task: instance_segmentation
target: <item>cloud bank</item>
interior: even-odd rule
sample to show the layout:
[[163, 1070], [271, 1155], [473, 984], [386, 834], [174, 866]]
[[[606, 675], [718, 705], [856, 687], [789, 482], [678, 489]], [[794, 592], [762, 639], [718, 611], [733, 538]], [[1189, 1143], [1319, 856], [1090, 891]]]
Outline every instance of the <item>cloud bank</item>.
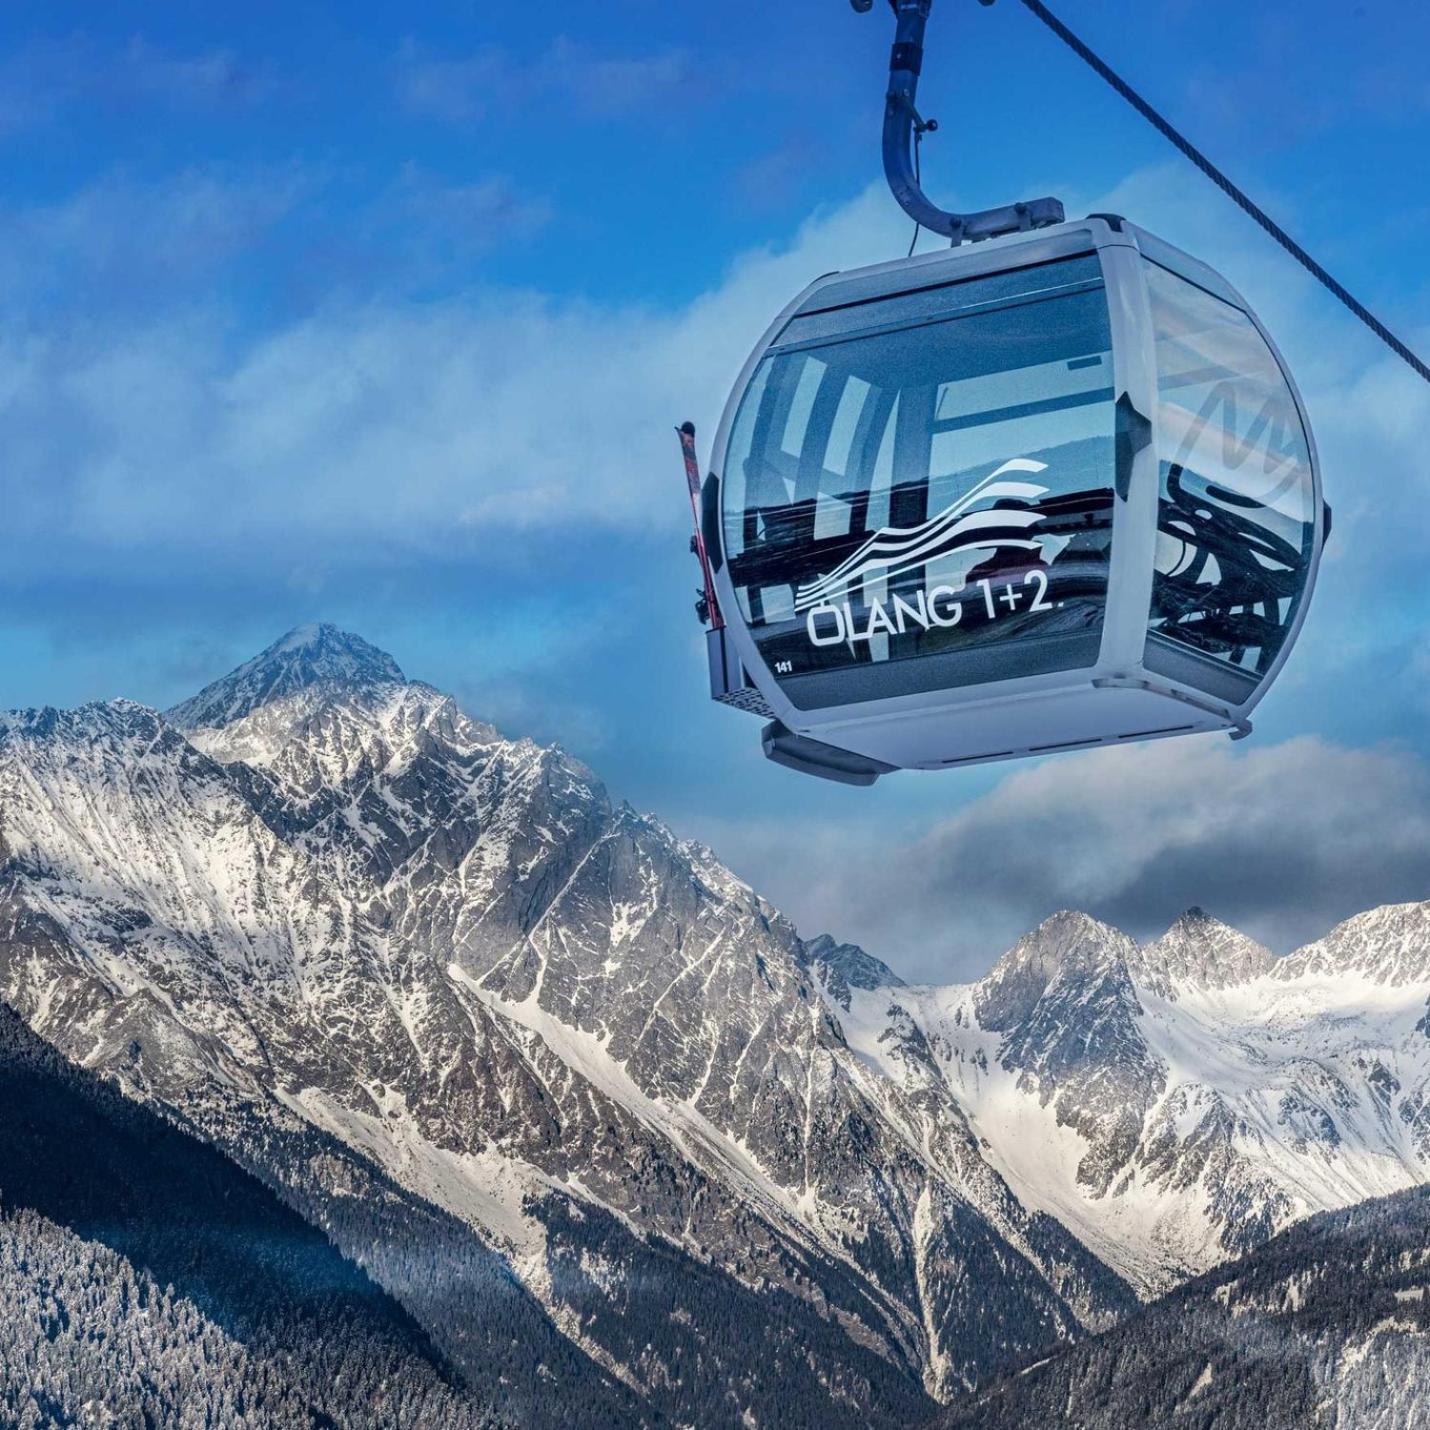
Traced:
[[[244, 185], [194, 173], [160, 189], [112, 180], [50, 210], [29, 213], [0, 243], [0, 271], [28, 277], [10, 290], [11, 321], [0, 335], [0, 436], [18, 505], [3, 537], [8, 575], [21, 584], [53, 571], [55, 560], [144, 568], [160, 557], [174, 569], [285, 569], [299, 556], [357, 567], [475, 552], [495, 534], [536, 528], [679, 531], [686, 519], [679, 482], [672, 480], [672, 425], [690, 415], [700, 420], [707, 440], [724, 393], [755, 337], [812, 272], [886, 253], [900, 226], [873, 193], [806, 226], [787, 251], [747, 255], [713, 292], [671, 312], [554, 299], [536, 292], [471, 287], [434, 299], [410, 291], [410, 271], [374, 275], [368, 292], [334, 291], [308, 311], [254, 331], [217, 297], [241, 265], [243, 241], [269, 245], [303, 193], [304, 175], [265, 176]], [[496, 182], [433, 193], [405, 174], [383, 201], [426, 224], [504, 225], [513, 233], [539, 220]], [[381, 236], [381, 204], [361, 221]], [[66, 296], [79, 291], [93, 300], [65, 311]]]
[[1064, 757], [1009, 773], [995, 788], [925, 834], [898, 842], [870, 841], [861, 830], [816, 830], [792, 849], [781, 830], [752, 831], [747, 843], [730, 831], [737, 858], [778, 901], [802, 907], [806, 933], [827, 927], [884, 955], [907, 977], [947, 983], [977, 976], [1022, 933], [1059, 908], [1081, 908], [1144, 939], [1158, 934], [1194, 903], [1282, 952], [1313, 939], [1342, 919], [1375, 905], [1430, 897], [1430, 769], [1408, 751], [1345, 749], [1308, 735], [1240, 751], [1222, 737], [1194, 737]]
[[[35, 555], [105, 562], [114, 575], [157, 559], [201, 569], [285, 570], [300, 553], [351, 568], [475, 554], [502, 531], [678, 531], [686, 520], [678, 482], [671, 480], [670, 426], [693, 416], [708, 440], [730, 382], [768, 320], [815, 274], [882, 258], [900, 248], [907, 226], [880, 188], [810, 219], [784, 247], [744, 254], [711, 290], [667, 311], [455, 282], [483, 247], [518, 240], [550, 218], [539, 199], [518, 194], [499, 176], [451, 187], [411, 169], [367, 196], [336, 232], [310, 222], [333, 177], [293, 167], [249, 175], [190, 172], [161, 185], [114, 176], [57, 204], [12, 213], [1, 237], [0, 432], [19, 509], [4, 534], [6, 569], [19, 583], [36, 576]], [[1142, 175], [1085, 206], [1155, 216], [1162, 231], [1218, 262], [1257, 300], [1300, 375], [1318, 425], [1338, 521], [1330, 561], [1411, 591], [1430, 537], [1430, 487], [1421, 455], [1430, 445], [1430, 395], [1248, 225], [1229, 227], [1218, 194], [1187, 191], [1185, 176], [1171, 168]], [[255, 284], [282, 297], [262, 324], [228, 292], [251, 298]], [[278, 275], [254, 270], [254, 254], [278, 263]]]

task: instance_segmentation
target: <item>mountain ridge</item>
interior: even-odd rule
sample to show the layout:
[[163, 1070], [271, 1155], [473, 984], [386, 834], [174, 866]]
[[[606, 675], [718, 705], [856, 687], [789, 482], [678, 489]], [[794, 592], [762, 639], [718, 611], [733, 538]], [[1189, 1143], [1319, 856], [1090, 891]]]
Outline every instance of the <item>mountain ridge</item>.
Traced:
[[1230, 1256], [1242, 1254], [1301, 1217], [1397, 1191], [1430, 1177], [1430, 904], [1409, 904], [1357, 915], [1283, 960], [1197, 909], [1181, 916], [1162, 937], [1142, 944], [1084, 914], [1062, 913], [1045, 920], [974, 984], [853, 993], [844, 1023], [852, 1044], [893, 1076], [906, 1076], [908, 1064], [889, 1053], [915, 1037], [932, 1051], [921, 1080], [967, 1115], [992, 1161], [1025, 1204], [1056, 1216], [1145, 1295], [1155, 1295]]
[[1206, 1424], [1230, 1430], [1307, 1430], [1307, 1426], [1416, 1427], [1425, 1425], [1423, 1387], [1430, 1372], [1430, 1285], [1425, 1248], [1430, 1231], [1430, 1188], [1418, 1187], [1341, 1211], [1323, 1213], [1288, 1229], [1249, 1255], [1194, 1280], [1111, 1332], [1054, 1354], [972, 1395], [935, 1421], [938, 1430], [1018, 1430], [1029, 1425], [1075, 1423], [1086, 1430], [1121, 1430], [1130, 1425]]
[[[230, 1099], [337, 1137], [495, 1249], [577, 1347], [658, 1415], [722, 1424], [746, 1414], [825, 1426], [868, 1423], [860, 1407], [877, 1402], [902, 1423], [1030, 1347], [1109, 1322], [1131, 1306], [1131, 1292], [1053, 1219], [1026, 1211], [981, 1156], [963, 1116], [878, 1080], [847, 1048], [836, 1011], [811, 981], [822, 954], [866, 982], [886, 976], [834, 944], [809, 953], [788, 922], [704, 850], [612, 799], [588, 769], [562, 752], [500, 737], [429, 687], [307, 663], [287, 689], [252, 661], [203, 706], [234, 718], [185, 733], [135, 706], [82, 721], [12, 721], [0, 738], [0, 797], [8, 852], [0, 887], [0, 983], [34, 1027], [73, 1055], [222, 1137]], [[648, 1304], [613, 1319], [609, 1301], [681, 1264], [757, 1332], [737, 1344], [714, 1338], [711, 1304], [633, 1342], [626, 1328], [658, 1313]]]
[[165, 712], [171, 723], [184, 730], [228, 725], [270, 701], [319, 685], [377, 688], [407, 683], [402, 670], [390, 655], [354, 634], [327, 622], [295, 627], [251, 659]]

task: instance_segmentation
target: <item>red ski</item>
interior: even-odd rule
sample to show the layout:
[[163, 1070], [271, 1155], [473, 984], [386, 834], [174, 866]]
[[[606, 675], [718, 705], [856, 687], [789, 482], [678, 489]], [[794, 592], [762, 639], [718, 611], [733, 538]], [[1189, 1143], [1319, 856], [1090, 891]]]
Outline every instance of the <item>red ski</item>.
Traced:
[[722, 629], [725, 623], [720, 611], [714, 585], [713, 572], [704, 537], [701, 513], [701, 479], [695, 442], [696, 430], [694, 424], [687, 421], [676, 429], [681, 443], [694, 525], [691, 549], [698, 557], [702, 571], [704, 590], [702, 599], [696, 608], [701, 620], [708, 623], [714, 631]]

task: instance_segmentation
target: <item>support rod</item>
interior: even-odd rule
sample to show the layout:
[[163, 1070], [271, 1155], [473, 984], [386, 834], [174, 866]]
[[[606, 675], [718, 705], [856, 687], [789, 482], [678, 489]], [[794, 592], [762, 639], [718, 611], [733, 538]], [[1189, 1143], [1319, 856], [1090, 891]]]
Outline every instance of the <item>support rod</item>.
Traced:
[[[950, 239], [953, 245], [1063, 222], [1065, 215], [1062, 203], [1054, 198], [1042, 198], [969, 214], [957, 214], [939, 208], [923, 192], [915, 161], [915, 143], [928, 126], [917, 111], [917, 89], [923, 61], [923, 40], [933, 0], [889, 0], [896, 16], [896, 33], [890, 61], [890, 77], [883, 131], [883, 160], [888, 185], [903, 210], [921, 226]], [[871, 6], [863, 0], [852, 0], [855, 10], [866, 11]]]

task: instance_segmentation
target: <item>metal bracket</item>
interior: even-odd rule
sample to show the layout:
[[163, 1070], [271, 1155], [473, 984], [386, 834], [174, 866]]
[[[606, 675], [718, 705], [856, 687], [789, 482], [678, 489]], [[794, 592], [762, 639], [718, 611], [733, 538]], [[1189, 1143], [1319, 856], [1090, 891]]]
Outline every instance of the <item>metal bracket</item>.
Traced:
[[1152, 420], [1138, 410], [1130, 394], [1124, 391], [1117, 400], [1115, 406], [1115, 488], [1118, 498], [1125, 502], [1130, 496], [1132, 471], [1137, 455], [1153, 442]]
[[[883, 161], [888, 184], [900, 206], [920, 226], [949, 238], [953, 245], [1061, 223], [1066, 215], [1061, 201], [1047, 197], [968, 214], [957, 214], [939, 208], [923, 193], [913, 147], [925, 132], [936, 129], [936, 122], [921, 120], [916, 105], [918, 81], [922, 66], [923, 40], [933, 0], [888, 0], [896, 16], [896, 34], [892, 52], [883, 133]], [[872, 6], [872, 0], [850, 0], [855, 10], [865, 14]]]
[[882, 775], [894, 772], [899, 767], [792, 732], [780, 721], [774, 720], [763, 730], [762, 739], [765, 756], [773, 762], [801, 773], [848, 785], [870, 786]]
[[1225, 723], [1233, 740], [1244, 739], [1252, 733], [1252, 724], [1243, 717], [1237, 716], [1225, 707], [1153, 680], [1123, 676], [1094, 678], [1092, 684], [1095, 689], [1124, 689], [1141, 690], [1181, 702], [1205, 713], [1211, 714]]

